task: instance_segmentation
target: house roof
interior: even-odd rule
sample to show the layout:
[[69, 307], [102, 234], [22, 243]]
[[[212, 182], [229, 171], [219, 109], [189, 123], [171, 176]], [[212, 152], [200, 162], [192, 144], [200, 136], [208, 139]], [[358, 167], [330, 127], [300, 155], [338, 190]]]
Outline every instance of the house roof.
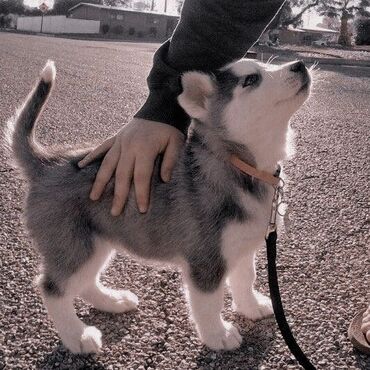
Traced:
[[292, 28], [294, 27], [290, 26], [289, 25], [288, 30], [292, 32], [303, 33], [307, 32], [322, 33], [338, 34], [339, 32], [339, 31], [328, 29], [316, 26], [308, 27], [296, 28]]
[[291, 26], [289, 26], [288, 29], [289, 31], [294, 32], [312, 32], [325, 33], [329, 33], [336, 34], [340, 32], [338, 31], [332, 30], [328, 28], [319, 27], [317, 26], [309, 27], [295, 28]]
[[292, 26], [288, 26], [288, 31], [300, 33], [304, 33], [305, 31], [299, 28], [295, 28]]
[[300, 28], [304, 31], [311, 32], [331, 33], [335, 34], [339, 33], [339, 31], [330, 29], [317, 26], [311, 26], [309, 27], [304, 27]]
[[118, 11], [123, 12], [137, 13], [141, 14], [141, 13], [157, 15], [165, 16], [170, 17], [174, 17], [178, 18], [179, 16], [177, 15], [160, 12], [148, 11], [140, 11], [127, 8], [110, 6], [95, 4], [81, 2], [67, 10], [70, 12], [81, 6], [85, 6], [103, 9]]

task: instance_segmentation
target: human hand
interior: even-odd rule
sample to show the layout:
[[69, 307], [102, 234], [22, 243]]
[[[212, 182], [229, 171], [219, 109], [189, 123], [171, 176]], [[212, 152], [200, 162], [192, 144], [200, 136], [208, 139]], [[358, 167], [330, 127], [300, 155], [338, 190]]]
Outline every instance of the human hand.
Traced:
[[130, 188], [133, 177], [137, 204], [140, 212], [145, 213], [149, 204], [150, 184], [155, 160], [159, 153], [163, 153], [163, 160], [161, 166], [161, 177], [163, 181], [168, 182], [180, 150], [184, 141], [184, 135], [177, 129], [167, 124], [137, 118], [133, 118], [131, 122], [123, 127], [116, 135], [108, 139], [87, 155], [78, 165], [82, 168], [98, 157], [106, 153], [96, 177], [90, 195], [90, 199], [95, 200], [99, 199], [111, 178], [115, 173], [114, 197], [111, 212], [112, 216], [118, 216], [123, 210]]

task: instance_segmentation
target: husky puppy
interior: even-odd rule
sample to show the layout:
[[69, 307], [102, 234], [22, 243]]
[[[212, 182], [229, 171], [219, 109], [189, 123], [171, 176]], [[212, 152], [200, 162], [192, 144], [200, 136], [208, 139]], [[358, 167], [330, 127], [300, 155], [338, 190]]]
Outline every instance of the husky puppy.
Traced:
[[160, 178], [158, 162], [152, 180], [150, 208], [146, 214], [138, 213], [133, 191], [120, 217], [112, 217], [110, 213], [114, 187], [112, 179], [100, 201], [90, 201], [89, 192], [101, 162], [97, 160], [81, 170], [77, 164], [90, 150], [85, 148], [77, 152], [44, 148], [34, 138], [35, 123], [51, 91], [56, 74], [53, 62], [47, 62], [40, 79], [17, 114], [9, 123], [9, 149], [16, 165], [29, 183], [25, 207], [25, 222], [30, 235], [43, 260], [42, 271], [38, 281], [44, 303], [65, 346], [74, 353], [94, 353], [102, 349], [101, 333], [95, 326], [87, 326], [77, 317], [73, 304], [75, 296], [79, 296], [100, 310], [118, 313], [136, 309], [138, 298], [131, 291], [110, 289], [100, 283], [100, 275], [107, 266], [114, 251], [126, 252], [141, 259], [173, 264], [181, 269], [191, 313], [199, 336], [203, 343], [213, 350], [231, 350], [240, 346], [242, 339], [237, 329], [221, 317], [224, 287], [227, 278], [233, 297], [233, 308], [253, 321], [273, 314], [271, 300], [254, 290], [255, 270], [254, 260], [256, 250], [263, 245], [274, 190], [272, 186], [243, 173], [229, 162], [232, 154], [256, 168], [273, 174], [279, 161], [285, 159], [289, 119], [308, 97], [311, 83], [310, 74], [301, 61], [276, 66], [245, 59], [231, 64], [213, 74], [189, 72], [182, 76], [183, 91], [178, 99], [181, 106], [193, 118], [188, 138], [169, 183], [163, 183]]

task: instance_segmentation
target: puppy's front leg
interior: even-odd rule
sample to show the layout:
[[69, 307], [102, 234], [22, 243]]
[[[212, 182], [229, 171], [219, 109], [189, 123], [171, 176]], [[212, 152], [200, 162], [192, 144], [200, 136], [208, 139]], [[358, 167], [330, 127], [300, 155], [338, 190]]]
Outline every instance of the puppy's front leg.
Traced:
[[230, 350], [238, 348], [242, 342], [242, 338], [237, 329], [229, 322], [224, 321], [221, 317], [221, 312], [223, 305], [223, 300], [224, 282], [222, 281], [216, 290], [211, 292], [204, 292], [195, 286], [194, 281], [188, 276], [185, 280], [192, 317], [194, 320], [200, 338], [204, 344], [213, 350]]
[[228, 277], [229, 284], [232, 292], [233, 300], [233, 309], [251, 320], [258, 320], [272, 315], [273, 312], [271, 300], [267, 297], [255, 290], [253, 286], [256, 278], [255, 263], [255, 253], [248, 253], [241, 258], [237, 265], [232, 269]]

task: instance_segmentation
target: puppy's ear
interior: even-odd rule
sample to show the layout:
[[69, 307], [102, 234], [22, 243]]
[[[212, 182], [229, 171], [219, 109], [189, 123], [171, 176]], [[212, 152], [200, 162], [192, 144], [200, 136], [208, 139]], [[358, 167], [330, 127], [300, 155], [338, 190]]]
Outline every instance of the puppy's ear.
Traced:
[[180, 105], [186, 112], [190, 117], [195, 118], [202, 120], [206, 117], [208, 111], [207, 104], [207, 100], [214, 94], [215, 88], [210, 76], [204, 73], [196, 72], [186, 72], [182, 77], [182, 82], [183, 92], [179, 95], [178, 100]]

